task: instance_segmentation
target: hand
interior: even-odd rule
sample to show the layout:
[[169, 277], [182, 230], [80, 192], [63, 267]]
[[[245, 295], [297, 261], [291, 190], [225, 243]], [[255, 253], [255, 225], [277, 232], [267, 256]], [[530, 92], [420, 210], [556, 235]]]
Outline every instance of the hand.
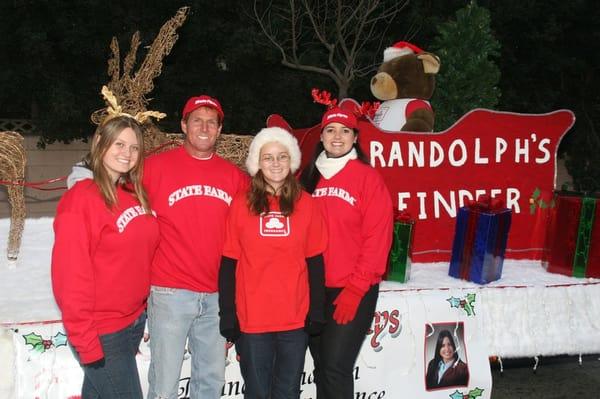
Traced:
[[220, 313], [220, 320], [219, 327], [221, 335], [229, 342], [235, 343], [235, 342], [239, 337], [241, 333], [238, 319], [236, 314], [232, 312]]
[[235, 343], [242, 333], [237, 325], [232, 328], [230, 328], [224, 329], [220, 331], [221, 334], [228, 342]]
[[310, 336], [315, 336], [320, 335], [324, 328], [326, 324], [324, 321], [314, 321], [309, 318], [307, 318], [305, 322], [304, 329], [305, 332]]
[[347, 284], [338, 295], [334, 302], [336, 306], [333, 316], [334, 320], [339, 324], [343, 325], [349, 323], [355, 318], [357, 310], [361, 300], [364, 295], [363, 291], [351, 284]]

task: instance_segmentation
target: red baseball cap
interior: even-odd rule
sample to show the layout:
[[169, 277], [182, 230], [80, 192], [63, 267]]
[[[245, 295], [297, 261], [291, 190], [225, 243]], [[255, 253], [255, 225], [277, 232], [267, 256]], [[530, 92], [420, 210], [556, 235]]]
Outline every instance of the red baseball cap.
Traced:
[[325, 113], [322, 118], [321, 124], [321, 128], [323, 128], [331, 123], [337, 122], [349, 128], [353, 129], [357, 129], [357, 119], [353, 112], [338, 107], [334, 107]]
[[182, 118], [184, 119], [192, 112], [201, 107], [207, 107], [216, 110], [221, 120], [224, 118], [224, 113], [222, 109], [221, 105], [218, 100], [207, 95], [199, 95], [201, 96], [192, 97], [188, 99], [183, 109]]

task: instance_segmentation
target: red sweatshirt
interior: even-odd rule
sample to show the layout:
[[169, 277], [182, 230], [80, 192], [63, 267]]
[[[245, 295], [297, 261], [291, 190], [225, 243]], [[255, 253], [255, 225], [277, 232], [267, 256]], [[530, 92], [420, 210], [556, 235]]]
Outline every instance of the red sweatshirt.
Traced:
[[79, 182], [64, 194], [58, 205], [54, 224], [55, 240], [52, 255], [51, 275], [55, 299], [62, 313], [62, 318], [69, 340], [79, 354], [81, 362], [85, 364], [101, 359], [104, 355], [98, 336], [121, 330], [134, 321], [145, 308], [150, 285], [150, 267], [159, 239], [158, 225], [154, 216], [146, 214], [135, 198], [121, 188], [117, 189], [118, 205], [109, 210], [101, 196], [98, 188], [92, 180], [88, 179]]
[[323, 253], [327, 243], [327, 235], [320, 209], [314, 200], [307, 193], [303, 192], [292, 214], [286, 217], [279, 212], [279, 204], [274, 197], [270, 197], [270, 212], [259, 216], [251, 212], [248, 208], [245, 194], [238, 195], [233, 202], [227, 225], [227, 237], [223, 255], [238, 260], [236, 268], [236, 309], [242, 331], [246, 333], [254, 333], [286, 331], [303, 327], [309, 307], [309, 296], [308, 275], [306, 259]]
[[324, 255], [326, 280], [326, 287], [343, 287], [349, 282], [366, 291], [372, 285], [379, 283], [386, 269], [388, 254], [391, 246], [393, 223], [393, 207], [390, 194], [381, 176], [375, 169], [357, 160], [350, 160], [340, 171], [329, 179], [322, 177], [312, 195], [321, 204], [328, 229], [329, 243]]
[[226, 218], [233, 197], [248, 185], [248, 177], [239, 168], [215, 154], [208, 160], [202, 160], [191, 157], [182, 146], [150, 157], [145, 161], [144, 182], [151, 204], [157, 215], [160, 228], [161, 240], [153, 263], [151, 281], [152, 285], [185, 289], [197, 292], [217, 292], [218, 272], [224, 240]]

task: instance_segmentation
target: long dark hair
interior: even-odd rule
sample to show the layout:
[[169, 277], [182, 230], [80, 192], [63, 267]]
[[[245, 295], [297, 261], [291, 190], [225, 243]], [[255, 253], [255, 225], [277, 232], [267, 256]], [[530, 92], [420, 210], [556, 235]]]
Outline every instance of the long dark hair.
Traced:
[[[321, 175], [316, 165], [316, 161], [320, 154], [325, 150], [322, 142], [320, 139], [311, 158], [310, 162], [302, 171], [299, 179], [301, 184], [308, 193], [313, 193], [321, 177]], [[365, 164], [370, 165], [367, 157], [357, 142], [353, 143], [353, 147], [356, 151], [357, 155], [357, 159]], [[355, 138], [358, 134], [358, 129], [353, 129]]]
[[[252, 177], [250, 190], [247, 195], [248, 206], [251, 211], [258, 215], [269, 212], [270, 210], [268, 198], [269, 193], [268, 188], [269, 186], [264, 177], [262, 170], [259, 169], [256, 174]], [[293, 212], [295, 203], [299, 198], [302, 190], [300, 184], [294, 175], [290, 171], [280, 189], [277, 197], [279, 201], [280, 212], [285, 216], [289, 216]]]
[[458, 355], [455, 342], [451, 334], [448, 330], [442, 330], [439, 334], [436, 343], [435, 351], [434, 356], [434, 364], [437, 365], [441, 359], [441, 357], [439, 353], [441, 348], [443, 344], [443, 339], [448, 338], [450, 343], [454, 350], [454, 361], [458, 360]]

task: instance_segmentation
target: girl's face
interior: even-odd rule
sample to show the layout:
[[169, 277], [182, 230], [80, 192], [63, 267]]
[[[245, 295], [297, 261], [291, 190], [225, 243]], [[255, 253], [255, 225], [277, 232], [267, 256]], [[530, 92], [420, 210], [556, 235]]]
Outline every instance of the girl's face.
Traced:
[[290, 156], [287, 148], [278, 142], [271, 142], [264, 144], [260, 150], [259, 161], [259, 166], [266, 182], [277, 191], [282, 186], [286, 178], [290, 172]]
[[454, 359], [455, 350], [451, 343], [449, 338], [444, 336], [440, 350], [440, 355], [443, 361], [447, 363], [448, 362]]
[[114, 183], [116, 182], [121, 175], [127, 173], [134, 168], [138, 161], [140, 155], [139, 152], [139, 145], [135, 131], [128, 127], [121, 131], [114, 142], [110, 146], [104, 155], [102, 159], [103, 164]]
[[329, 157], [339, 157], [344, 155], [349, 152], [356, 141], [356, 136], [353, 129], [351, 129], [340, 123], [336, 122], [333, 122], [329, 124], [322, 130], [321, 137], [325, 151]]

